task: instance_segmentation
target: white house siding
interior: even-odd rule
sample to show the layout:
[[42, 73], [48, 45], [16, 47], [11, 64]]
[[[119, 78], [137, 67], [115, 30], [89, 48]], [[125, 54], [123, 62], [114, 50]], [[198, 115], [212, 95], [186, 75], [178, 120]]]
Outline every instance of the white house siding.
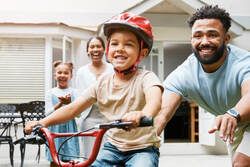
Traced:
[[42, 38], [0, 38], [0, 103], [14, 103], [27, 102], [33, 100], [44, 100], [44, 68], [45, 46], [45, 40]]

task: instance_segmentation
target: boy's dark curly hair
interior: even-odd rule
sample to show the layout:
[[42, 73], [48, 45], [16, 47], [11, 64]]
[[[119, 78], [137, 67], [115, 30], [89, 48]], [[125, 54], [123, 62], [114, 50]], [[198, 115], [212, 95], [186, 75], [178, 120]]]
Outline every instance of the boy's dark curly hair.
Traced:
[[227, 32], [231, 26], [231, 20], [232, 20], [228, 12], [227, 12], [223, 9], [218, 7], [218, 5], [214, 6], [210, 5], [206, 5], [197, 10], [193, 15], [194, 16], [191, 16], [187, 22], [188, 22], [190, 28], [192, 28], [192, 27], [196, 20], [203, 19], [219, 19], [223, 26], [226, 31]]

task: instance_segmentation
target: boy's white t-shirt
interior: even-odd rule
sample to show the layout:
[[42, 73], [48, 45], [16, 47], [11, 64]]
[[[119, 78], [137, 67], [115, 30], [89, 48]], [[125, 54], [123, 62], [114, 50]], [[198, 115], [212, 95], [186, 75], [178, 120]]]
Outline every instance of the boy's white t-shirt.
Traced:
[[[159, 86], [163, 90], [162, 84], [158, 78], [153, 72], [149, 71], [142, 70], [138, 70], [136, 74], [125, 84], [121, 86], [114, 85], [114, 74], [106, 75], [100, 78], [96, 84], [88, 88], [82, 95], [89, 100], [98, 104], [100, 111], [107, 119], [111, 121], [119, 119], [127, 112], [140, 111], [144, 108], [145, 104], [146, 104], [145, 93], [148, 89], [154, 86]], [[154, 127], [146, 127], [140, 128], [141, 127], [127, 131], [120, 129], [115, 128], [111, 129], [107, 132], [108, 140], [111, 144], [115, 145], [118, 149], [122, 151], [126, 151], [145, 148], [149, 146], [153, 146], [159, 147], [160, 139], [157, 135]]]
[[[78, 69], [76, 76], [76, 88], [78, 89], [79, 93], [80, 94], [91, 85], [93, 85], [97, 80], [96, 76], [90, 69], [91, 63], [89, 63], [85, 65]], [[110, 73], [114, 73], [113, 67], [112, 64], [108, 63], [105, 62], [106, 68], [104, 72], [100, 75], [104, 75]], [[81, 115], [81, 119], [83, 119], [84, 120], [89, 114], [92, 107], [90, 107], [84, 111]], [[98, 77], [100, 77], [99, 75]]]

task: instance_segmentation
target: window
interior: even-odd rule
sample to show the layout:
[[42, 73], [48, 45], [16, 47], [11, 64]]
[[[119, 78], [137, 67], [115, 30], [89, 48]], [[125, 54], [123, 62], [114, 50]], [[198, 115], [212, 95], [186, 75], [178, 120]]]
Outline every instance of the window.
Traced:
[[[65, 36], [62, 38], [53, 38], [52, 44], [53, 58], [52, 57], [53, 62], [58, 60], [62, 61], [63, 62], [71, 62], [72, 60], [72, 43], [71, 39]], [[52, 64], [52, 87], [55, 87], [56, 85], [56, 83], [54, 79], [54, 70], [53, 63]]]

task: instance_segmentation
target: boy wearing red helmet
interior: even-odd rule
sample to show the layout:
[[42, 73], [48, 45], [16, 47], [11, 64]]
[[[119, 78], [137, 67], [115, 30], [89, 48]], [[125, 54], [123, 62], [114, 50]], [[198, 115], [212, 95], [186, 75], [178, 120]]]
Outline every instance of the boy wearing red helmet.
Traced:
[[144, 57], [148, 55], [152, 47], [153, 41], [152, 29], [150, 23], [146, 18], [128, 13], [124, 13], [113, 18], [104, 24], [104, 33], [108, 40], [107, 53], [107, 58], [113, 65], [115, 70], [115, 74], [109, 74], [102, 77], [94, 84], [90, 87], [74, 102], [60, 109], [49, 116], [37, 122], [32, 122], [26, 125], [26, 132], [30, 132], [33, 126], [39, 123], [45, 126], [45, 127], [67, 121], [78, 115], [93, 103], [97, 102], [101, 113], [107, 117], [110, 121], [120, 119], [133, 122], [133, 128], [127, 131], [120, 129], [110, 129], [107, 133], [108, 139], [93, 165], [95, 167], [131, 166], [136, 167], [157, 167], [159, 159], [159, 150], [160, 140], [156, 133], [154, 127], [138, 127], [140, 120], [143, 116], [150, 117], [155, 117], [160, 109], [161, 105], [161, 100], [163, 89], [161, 82], [153, 72], [144, 70], [139, 70], [137, 67], [139, 63]]

